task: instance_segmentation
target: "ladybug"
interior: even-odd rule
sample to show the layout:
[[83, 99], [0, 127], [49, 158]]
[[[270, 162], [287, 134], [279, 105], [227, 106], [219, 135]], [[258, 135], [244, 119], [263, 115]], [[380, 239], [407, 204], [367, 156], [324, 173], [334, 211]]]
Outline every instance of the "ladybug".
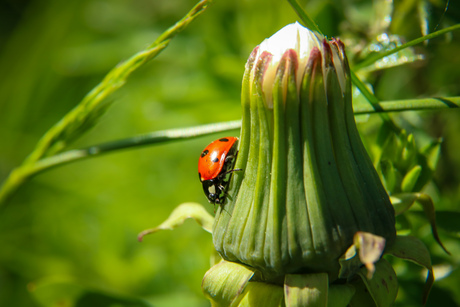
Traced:
[[211, 204], [222, 204], [225, 199], [226, 192], [225, 191], [229, 183], [232, 172], [242, 170], [240, 169], [233, 169], [237, 154], [238, 137], [225, 137], [214, 141], [205, 148], [201, 154], [198, 163], [199, 178], [203, 186], [204, 192]]

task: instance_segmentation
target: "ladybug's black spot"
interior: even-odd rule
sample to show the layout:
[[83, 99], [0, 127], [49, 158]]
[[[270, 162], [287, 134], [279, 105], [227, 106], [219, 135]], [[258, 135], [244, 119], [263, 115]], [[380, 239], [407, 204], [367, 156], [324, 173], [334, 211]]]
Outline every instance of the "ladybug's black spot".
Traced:
[[205, 149], [207, 150], [204, 150], [201, 154], [201, 158], [205, 157], [209, 152], [209, 150]]
[[214, 157], [211, 161], [215, 163], [219, 161], [220, 160], [216, 157]]
[[221, 142], [227, 142], [230, 140], [227, 138], [222, 138], [218, 140]]

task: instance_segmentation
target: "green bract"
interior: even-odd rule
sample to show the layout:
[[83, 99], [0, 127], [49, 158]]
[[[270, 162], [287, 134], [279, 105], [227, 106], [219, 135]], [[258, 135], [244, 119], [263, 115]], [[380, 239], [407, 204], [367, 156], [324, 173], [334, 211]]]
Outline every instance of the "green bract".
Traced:
[[241, 263], [258, 270], [260, 280], [283, 283], [286, 274], [327, 273], [330, 283], [338, 278], [340, 269], [339, 259], [353, 243], [353, 237], [358, 231], [371, 233], [384, 238], [388, 246], [396, 239], [394, 211], [387, 194], [363, 146], [355, 124], [351, 102], [351, 86], [348, 64], [342, 42], [334, 39], [330, 41], [296, 23], [287, 26], [255, 48], [246, 65], [242, 94], [243, 120], [239, 152], [235, 167], [244, 171], [234, 173], [227, 202], [217, 210], [213, 231], [213, 237], [215, 248], [225, 260]]

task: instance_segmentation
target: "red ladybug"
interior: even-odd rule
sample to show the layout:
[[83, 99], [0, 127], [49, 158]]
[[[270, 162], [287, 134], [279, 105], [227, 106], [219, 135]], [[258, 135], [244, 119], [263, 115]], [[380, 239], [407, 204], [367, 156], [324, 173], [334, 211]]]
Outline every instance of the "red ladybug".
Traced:
[[225, 191], [229, 183], [232, 171], [233, 172], [241, 169], [233, 169], [237, 154], [238, 137], [225, 137], [214, 141], [205, 148], [201, 154], [198, 163], [199, 178], [202, 183], [204, 192], [210, 203], [216, 204], [222, 204], [225, 198]]

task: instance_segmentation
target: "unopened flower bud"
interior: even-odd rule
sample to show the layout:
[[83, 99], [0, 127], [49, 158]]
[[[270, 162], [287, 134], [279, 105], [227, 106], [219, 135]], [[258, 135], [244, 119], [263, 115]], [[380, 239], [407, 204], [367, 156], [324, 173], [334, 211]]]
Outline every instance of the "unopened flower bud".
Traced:
[[244, 264], [257, 270], [264, 280], [276, 282], [283, 279], [286, 274], [309, 273], [328, 273], [330, 282], [338, 278], [340, 268], [339, 259], [353, 243], [353, 237], [358, 231], [372, 233], [385, 238], [387, 244], [391, 244], [395, 236], [394, 210], [358, 134], [351, 104], [351, 85], [348, 64], [342, 43], [338, 40], [328, 40], [296, 23], [285, 27], [254, 49], [246, 65], [242, 94], [243, 119], [239, 152], [235, 167], [243, 170], [234, 173], [226, 202], [218, 208], [213, 231], [214, 246], [225, 260]]

